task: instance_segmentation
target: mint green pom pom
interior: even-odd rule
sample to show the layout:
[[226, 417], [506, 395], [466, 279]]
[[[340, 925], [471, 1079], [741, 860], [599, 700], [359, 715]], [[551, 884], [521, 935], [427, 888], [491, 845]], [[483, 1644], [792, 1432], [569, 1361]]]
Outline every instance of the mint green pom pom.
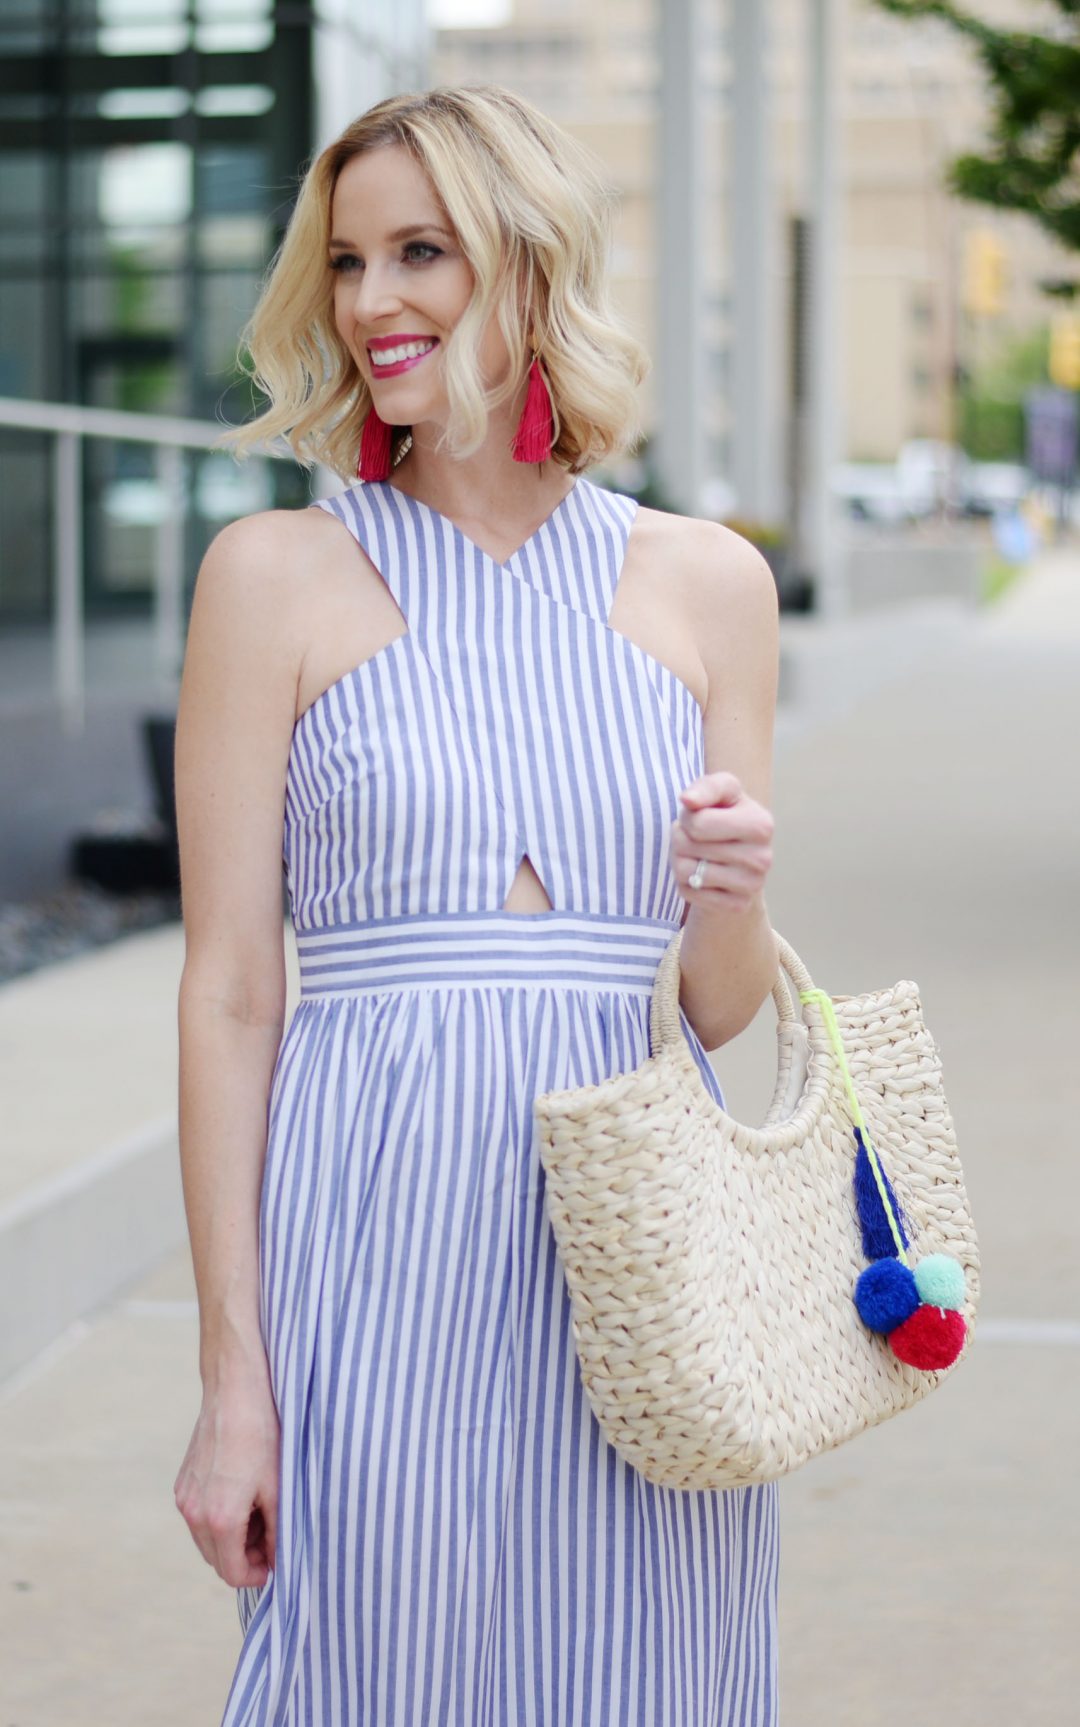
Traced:
[[914, 1266], [914, 1278], [921, 1301], [928, 1305], [951, 1310], [962, 1310], [965, 1297], [965, 1275], [963, 1266], [954, 1257], [941, 1253], [928, 1256]]

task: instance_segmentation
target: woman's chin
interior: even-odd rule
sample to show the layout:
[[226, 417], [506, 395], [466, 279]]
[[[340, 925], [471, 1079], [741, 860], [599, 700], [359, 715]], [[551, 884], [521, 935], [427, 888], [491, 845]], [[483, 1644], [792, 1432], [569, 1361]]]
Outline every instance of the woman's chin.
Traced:
[[378, 415], [386, 424], [397, 427], [408, 427], [414, 431], [421, 427], [430, 427], [433, 432], [440, 430], [447, 423], [447, 410], [445, 406], [440, 410], [438, 406], [414, 393], [404, 391], [398, 392], [387, 389], [372, 391], [373, 402]]
[[381, 417], [389, 423], [410, 423], [436, 410], [437, 405], [431, 401], [430, 391], [408, 388], [408, 376], [404, 375], [400, 380], [377, 381], [369, 389], [375, 406]]

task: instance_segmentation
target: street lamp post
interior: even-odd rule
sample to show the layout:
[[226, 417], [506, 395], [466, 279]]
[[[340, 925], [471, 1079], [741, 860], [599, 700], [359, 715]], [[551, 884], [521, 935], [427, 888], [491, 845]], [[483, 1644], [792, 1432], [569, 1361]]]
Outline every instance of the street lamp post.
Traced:
[[656, 8], [661, 52], [656, 228], [658, 259], [656, 449], [657, 475], [662, 491], [676, 509], [696, 516], [702, 510], [706, 472], [703, 403], [704, 320], [703, 315], [704, 254], [702, 234], [704, 154], [702, 116], [703, 29], [701, 0], [667, 0]]
[[800, 536], [806, 564], [814, 580], [815, 608], [822, 616], [838, 617], [847, 613], [849, 602], [846, 539], [832, 487], [832, 475], [842, 450], [841, 409], [843, 386], [843, 356], [838, 334], [844, 326], [841, 304], [840, 217], [842, 194], [840, 132], [842, 124], [840, 63], [847, 0], [810, 0], [807, 59], [808, 91], [807, 205], [810, 213], [808, 276], [808, 406], [803, 464], [807, 479], [804, 517]]

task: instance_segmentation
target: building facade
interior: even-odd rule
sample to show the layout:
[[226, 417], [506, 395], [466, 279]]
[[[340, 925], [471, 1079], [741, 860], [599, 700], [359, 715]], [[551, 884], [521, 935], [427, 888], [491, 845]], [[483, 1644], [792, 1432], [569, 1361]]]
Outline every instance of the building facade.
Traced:
[[[0, 396], [231, 422], [250, 412], [251, 392], [238, 367], [237, 340], [295, 200], [299, 174], [311, 154], [346, 120], [390, 90], [426, 81], [427, 25], [422, 1], [326, 0], [310, 5], [257, 0], [6, 0], [0, 11]], [[85, 617], [146, 615], [151, 602], [150, 540], [156, 511], [154, 450], [146, 445], [88, 440], [84, 449]], [[48, 438], [0, 427], [0, 623], [41, 622], [49, 610], [51, 489]], [[285, 464], [266, 464], [229, 476], [226, 457], [186, 457], [189, 500], [185, 570], [193, 572], [220, 521], [271, 502], [297, 502], [304, 481]]]
[[[841, 412], [847, 458], [890, 461], [906, 438], [952, 436], [956, 366], [977, 367], [1001, 341], [1049, 315], [1038, 281], [1067, 271], [1066, 255], [1023, 217], [961, 202], [944, 189], [946, 165], [959, 151], [979, 149], [986, 139], [987, 89], [972, 47], [938, 20], [903, 21], [865, 0], [845, 0], [836, 80], [842, 176], [838, 273], [843, 297], [844, 370]], [[657, 132], [660, 79], [658, 11], [651, 0], [596, 0], [586, 9], [565, 0], [507, 0], [503, 23], [435, 32], [431, 68], [433, 82], [500, 81], [533, 100], [594, 150], [607, 167], [622, 199], [613, 264], [619, 302], [650, 351], [656, 351]], [[709, 386], [705, 428], [710, 466], [721, 477], [731, 466], [730, 382], [733, 329], [730, 261], [731, 11], [729, 0], [702, 0], [703, 92], [707, 112], [704, 346], [702, 361]], [[769, 0], [776, 340], [781, 378], [791, 379], [798, 214], [806, 208], [808, 0]], [[991, 321], [973, 321], [963, 309], [965, 235], [988, 228], [1000, 237], [1007, 263], [1003, 311]], [[979, 16], [1008, 28], [1040, 28], [1025, 0], [980, 0]], [[646, 421], [653, 413], [653, 384], [646, 383]]]

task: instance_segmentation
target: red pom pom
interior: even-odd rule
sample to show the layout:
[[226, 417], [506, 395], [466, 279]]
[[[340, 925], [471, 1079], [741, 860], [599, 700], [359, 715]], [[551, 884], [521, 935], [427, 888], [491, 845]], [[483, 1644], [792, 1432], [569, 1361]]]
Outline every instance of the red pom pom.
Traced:
[[957, 1311], [924, 1304], [889, 1335], [889, 1343], [899, 1359], [920, 1370], [938, 1370], [950, 1366], [958, 1357], [965, 1341], [966, 1327], [962, 1314]]

